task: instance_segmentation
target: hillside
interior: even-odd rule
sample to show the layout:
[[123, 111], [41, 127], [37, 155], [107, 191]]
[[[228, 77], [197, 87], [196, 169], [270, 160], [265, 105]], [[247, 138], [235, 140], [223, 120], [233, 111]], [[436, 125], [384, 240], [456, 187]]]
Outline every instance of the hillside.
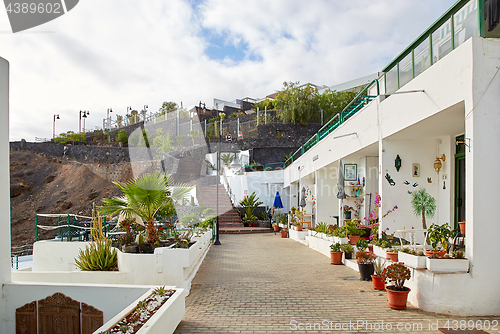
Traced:
[[[10, 158], [11, 194], [11, 234], [12, 246], [20, 246], [35, 242], [35, 212], [42, 213], [72, 213], [91, 216], [92, 204], [102, 205], [102, 198], [115, 196], [121, 193], [113, 183], [93, 173], [89, 168], [91, 164], [84, 164], [64, 159], [59, 159], [21, 151], [11, 151]], [[58, 219], [44, 218], [43, 224], [50, 224]], [[55, 235], [55, 232], [45, 234], [44, 239]]]

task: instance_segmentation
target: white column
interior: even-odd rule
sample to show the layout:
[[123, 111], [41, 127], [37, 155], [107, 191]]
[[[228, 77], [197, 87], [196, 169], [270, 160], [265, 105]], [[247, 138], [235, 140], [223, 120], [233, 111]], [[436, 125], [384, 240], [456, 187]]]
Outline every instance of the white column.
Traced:
[[10, 264], [11, 242], [10, 205], [10, 190], [9, 147], [9, 62], [0, 57], [0, 186], [0, 265], [0, 283], [2, 286], [2, 296], [0, 300], [0, 328], [0, 332], [5, 333], [6, 324], [4, 320], [6, 316], [7, 306], [7, 302], [3, 296], [4, 283], [11, 281]]

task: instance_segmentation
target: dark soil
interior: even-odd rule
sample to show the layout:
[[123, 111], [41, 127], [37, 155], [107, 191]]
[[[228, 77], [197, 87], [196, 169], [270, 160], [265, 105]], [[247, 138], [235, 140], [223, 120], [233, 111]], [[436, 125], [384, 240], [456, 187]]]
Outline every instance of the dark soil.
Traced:
[[[102, 198], [107, 198], [121, 194], [119, 189], [112, 183], [93, 173], [85, 164], [43, 156], [28, 152], [16, 151], [10, 152], [11, 207], [11, 234], [12, 246], [21, 246], [33, 243], [35, 239], [35, 213], [72, 213], [91, 217], [93, 202], [97, 206], [103, 205]], [[40, 218], [39, 224], [48, 225], [57, 225], [57, 218]], [[47, 239], [52, 238], [58, 233], [54, 230], [50, 232], [40, 231], [40, 239]]]

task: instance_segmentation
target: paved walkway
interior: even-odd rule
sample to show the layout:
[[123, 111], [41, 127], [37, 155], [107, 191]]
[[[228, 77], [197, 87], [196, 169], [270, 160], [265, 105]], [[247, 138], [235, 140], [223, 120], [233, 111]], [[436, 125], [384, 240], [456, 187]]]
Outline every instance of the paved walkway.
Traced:
[[[279, 234], [221, 235], [220, 240], [223, 245], [211, 247], [192, 284], [191, 294], [186, 298], [186, 313], [175, 334], [242, 333], [426, 333], [442, 333], [437, 330], [429, 330], [429, 326], [439, 320], [440, 327], [453, 318], [423, 312], [413, 307], [403, 311], [392, 310], [388, 307], [386, 293], [373, 290], [371, 282], [360, 281], [358, 273], [344, 266], [330, 265], [327, 257], [293, 240], [280, 238]], [[397, 330], [398, 323], [401, 330]]]

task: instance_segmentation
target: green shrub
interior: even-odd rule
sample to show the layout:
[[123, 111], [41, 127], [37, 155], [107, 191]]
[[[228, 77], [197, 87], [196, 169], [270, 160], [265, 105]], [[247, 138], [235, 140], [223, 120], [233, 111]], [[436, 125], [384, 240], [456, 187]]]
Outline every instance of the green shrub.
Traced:
[[118, 132], [116, 141], [125, 144], [129, 143], [128, 142], [128, 135], [126, 131], [122, 129]]
[[112, 250], [111, 241], [105, 239], [92, 242], [85, 250], [81, 250], [78, 256], [75, 260], [76, 264], [81, 270], [86, 271], [113, 271], [117, 270], [117, 253], [115, 249]]

